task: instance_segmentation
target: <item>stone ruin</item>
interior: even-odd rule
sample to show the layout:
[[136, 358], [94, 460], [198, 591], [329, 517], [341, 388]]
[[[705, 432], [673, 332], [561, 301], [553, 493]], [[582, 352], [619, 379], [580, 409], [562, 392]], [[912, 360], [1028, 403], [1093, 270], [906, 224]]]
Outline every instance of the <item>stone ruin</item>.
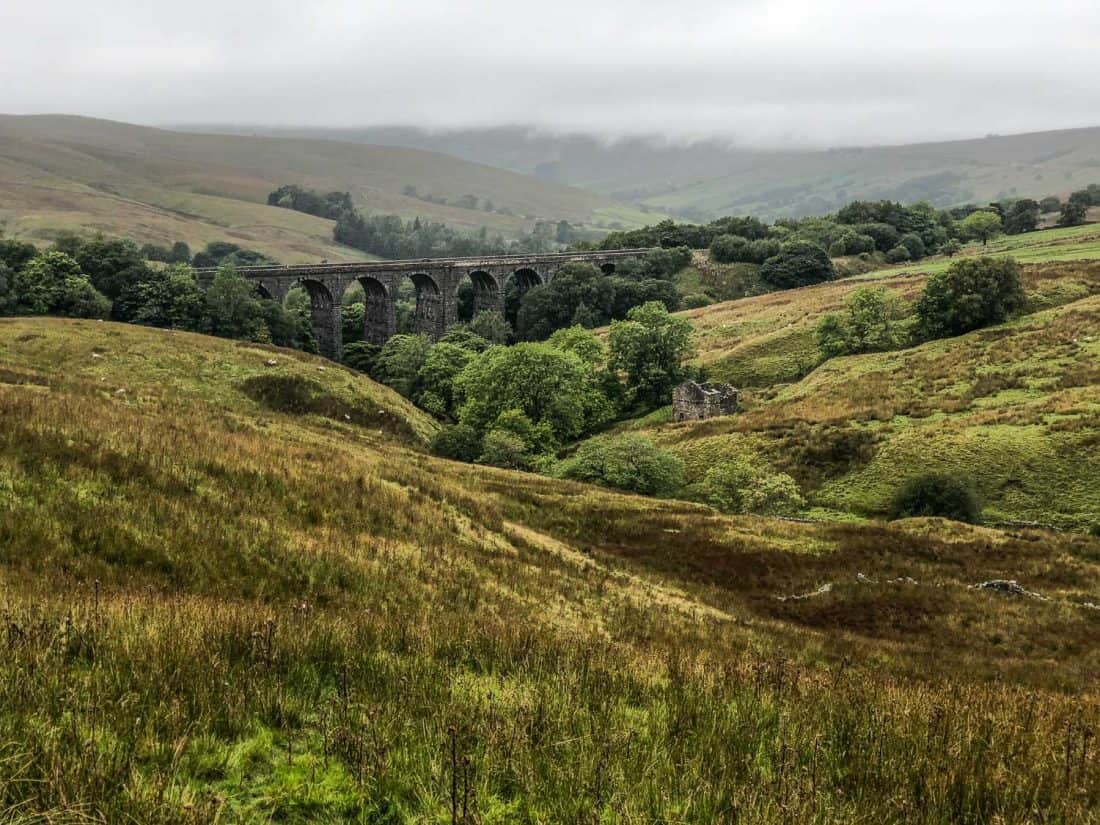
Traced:
[[729, 384], [719, 384], [703, 383], [689, 380], [676, 387], [673, 391], [673, 417], [676, 422], [708, 419], [713, 417], [731, 415], [737, 411], [740, 397], [740, 392]]

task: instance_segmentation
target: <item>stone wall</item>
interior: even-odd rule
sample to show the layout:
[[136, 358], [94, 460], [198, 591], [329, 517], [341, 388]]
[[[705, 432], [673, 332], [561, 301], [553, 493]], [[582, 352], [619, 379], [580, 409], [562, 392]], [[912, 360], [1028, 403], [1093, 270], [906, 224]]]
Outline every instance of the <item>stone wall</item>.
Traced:
[[675, 421], [705, 420], [714, 417], [730, 415], [738, 410], [740, 392], [729, 384], [720, 384], [702, 383], [689, 380], [673, 389], [673, 416]]

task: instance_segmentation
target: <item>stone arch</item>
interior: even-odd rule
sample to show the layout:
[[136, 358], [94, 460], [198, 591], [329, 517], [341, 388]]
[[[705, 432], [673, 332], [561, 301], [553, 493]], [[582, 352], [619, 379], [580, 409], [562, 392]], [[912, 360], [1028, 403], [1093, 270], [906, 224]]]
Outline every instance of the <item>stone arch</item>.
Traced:
[[544, 280], [534, 268], [524, 267], [515, 270], [505, 278], [503, 291], [504, 314], [506, 319], [514, 329], [518, 329], [518, 314], [523, 295], [532, 288], [543, 284]]
[[459, 280], [456, 295], [458, 306], [458, 320], [468, 321], [479, 312], [486, 311], [503, 312], [503, 292], [496, 278], [485, 270], [473, 270]]
[[263, 300], [276, 300], [275, 296], [264, 283], [257, 281], [254, 284], [254, 291], [259, 298]]
[[305, 289], [310, 299], [310, 314], [313, 331], [321, 354], [333, 360], [339, 360], [342, 347], [340, 323], [340, 306], [329, 287], [321, 281], [310, 278], [299, 278], [295, 285]]
[[615, 273], [616, 267], [614, 263], [608, 262], [600, 265], [599, 268], [603, 274], [609, 276]]
[[438, 283], [432, 276], [426, 273], [415, 273], [408, 276], [416, 290], [415, 326], [417, 334], [425, 334], [432, 340], [437, 340], [443, 332], [444, 320], [444, 302], [442, 292]]
[[381, 345], [396, 333], [396, 313], [394, 299], [389, 290], [383, 282], [371, 276], [362, 276], [356, 279], [363, 289], [365, 300], [365, 308], [362, 340]]
[[509, 277], [507, 283], [514, 283], [523, 291], [524, 291], [543, 284], [543, 277], [535, 270], [528, 267], [516, 269]]

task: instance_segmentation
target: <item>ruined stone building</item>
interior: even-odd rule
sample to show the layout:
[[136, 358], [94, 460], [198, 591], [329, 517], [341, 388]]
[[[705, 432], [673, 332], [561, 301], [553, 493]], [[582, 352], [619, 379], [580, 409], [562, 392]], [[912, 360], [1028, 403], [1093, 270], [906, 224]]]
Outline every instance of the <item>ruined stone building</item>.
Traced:
[[673, 391], [673, 413], [675, 421], [702, 420], [718, 416], [730, 415], [737, 411], [740, 394], [738, 390], [728, 384], [720, 384], [702, 383], [690, 380], [676, 387]]

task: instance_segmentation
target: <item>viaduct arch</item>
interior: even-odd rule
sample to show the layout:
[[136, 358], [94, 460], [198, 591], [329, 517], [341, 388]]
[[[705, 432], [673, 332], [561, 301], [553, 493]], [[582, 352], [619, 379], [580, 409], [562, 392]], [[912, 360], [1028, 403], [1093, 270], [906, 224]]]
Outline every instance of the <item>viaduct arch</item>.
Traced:
[[[396, 296], [404, 280], [411, 281], [416, 290], [416, 329], [435, 340], [458, 321], [458, 289], [464, 283], [471, 282], [474, 289], [474, 311], [493, 310], [503, 313], [506, 287], [513, 279], [522, 290], [552, 282], [560, 267], [572, 262], [592, 263], [607, 275], [614, 271], [616, 262], [641, 258], [650, 249], [517, 255], [290, 266], [240, 266], [236, 272], [252, 282], [259, 296], [282, 301], [293, 287], [303, 287], [309, 295], [311, 321], [321, 354], [333, 360], [339, 360], [343, 345], [341, 327], [342, 295], [354, 281], [364, 288], [366, 307], [362, 340], [382, 344], [396, 333]], [[212, 282], [216, 268], [196, 269], [197, 283], [204, 289]]]

